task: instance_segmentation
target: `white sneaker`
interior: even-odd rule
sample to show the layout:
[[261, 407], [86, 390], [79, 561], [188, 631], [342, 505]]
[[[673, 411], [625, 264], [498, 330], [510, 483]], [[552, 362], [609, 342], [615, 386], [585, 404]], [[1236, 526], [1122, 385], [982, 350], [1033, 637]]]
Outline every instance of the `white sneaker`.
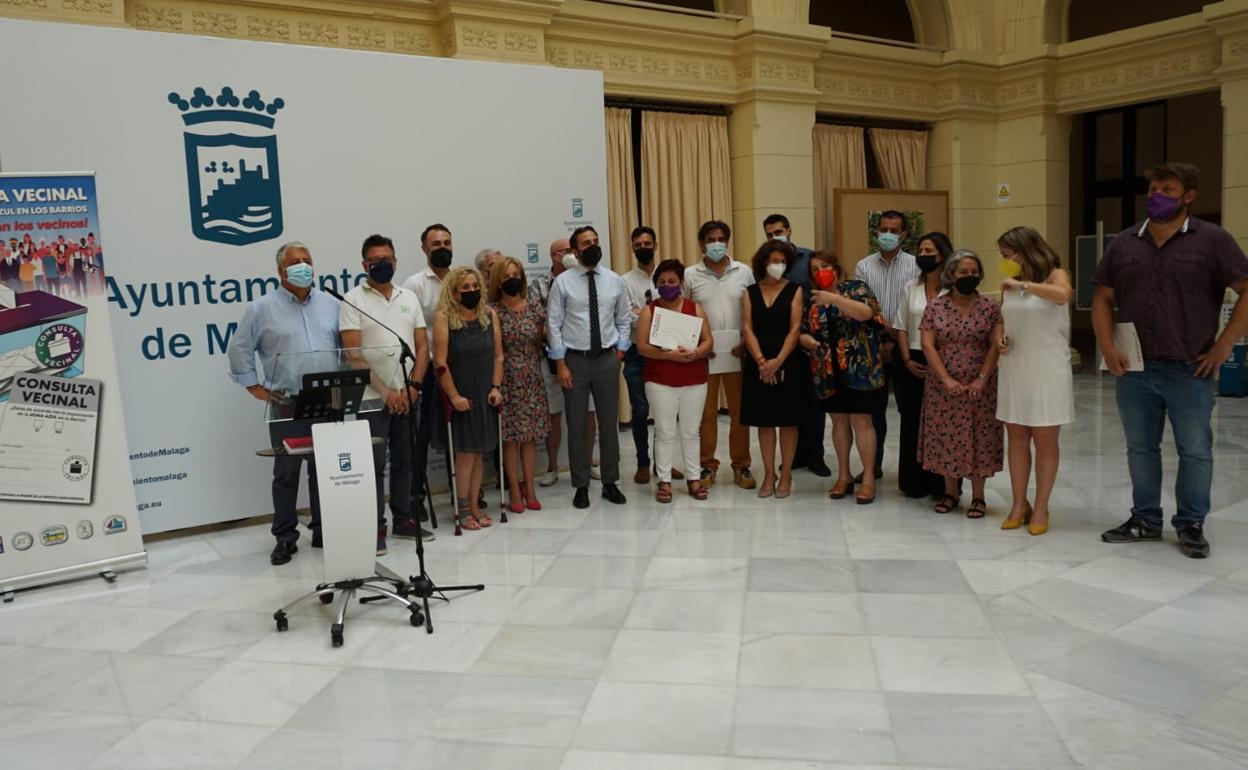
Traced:
[[555, 485], [559, 479], [559, 471], [548, 471], [539, 481], [539, 485], [543, 487], [549, 487]]

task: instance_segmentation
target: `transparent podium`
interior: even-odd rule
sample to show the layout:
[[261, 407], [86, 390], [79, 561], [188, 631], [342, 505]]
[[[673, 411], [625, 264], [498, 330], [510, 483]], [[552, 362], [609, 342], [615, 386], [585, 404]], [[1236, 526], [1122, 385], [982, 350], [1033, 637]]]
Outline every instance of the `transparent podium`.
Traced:
[[399, 391], [405, 379], [401, 363], [401, 349], [398, 345], [279, 354], [269, 385], [273, 397], [265, 404], [264, 417], [272, 445], [256, 454], [274, 457], [276, 461], [309, 459], [314, 465], [310, 487], [314, 531], [319, 523], [323, 543], [324, 575], [314, 589], [274, 612], [278, 632], [289, 629], [288, 612], [314, 597], [329, 605], [339, 594], [331, 628], [331, 645], [342, 646], [347, 609], [357, 594], [397, 602], [407, 608], [411, 625], [420, 627], [426, 620], [409, 581], [376, 562], [377, 499], [375, 455], [384, 463], [383, 438], [372, 438], [368, 416], [386, 408], [385, 393]]

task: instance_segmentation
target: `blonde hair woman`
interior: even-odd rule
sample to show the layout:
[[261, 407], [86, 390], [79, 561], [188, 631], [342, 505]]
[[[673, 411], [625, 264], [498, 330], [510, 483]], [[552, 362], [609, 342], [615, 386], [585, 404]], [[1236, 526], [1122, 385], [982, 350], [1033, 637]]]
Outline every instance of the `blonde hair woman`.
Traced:
[[489, 294], [492, 308], [498, 321], [504, 359], [501, 412], [503, 456], [508, 486], [508, 507], [513, 513], [541, 509], [534, 486], [537, 458], [537, 441], [545, 439], [549, 429], [548, 404], [543, 376], [546, 315], [540, 302], [527, 296], [527, 280], [522, 265], [514, 257], [504, 256], [496, 261], [491, 273]]
[[451, 270], [444, 281], [433, 325], [435, 374], [452, 407], [451, 430], [455, 453], [454, 461], [457, 502], [457, 521], [464, 529], [475, 530], [492, 525], [490, 516], [478, 508], [485, 453], [494, 450], [498, 441], [496, 409], [502, 402], [501, 384], [504, 361], [499, 325], [493, 311], [482, 303], [482, 287], [478, 272], [474, 268], [461, 267]]
[[[997, 418], [1006, 424], [1013, 505], [1002, 529], [1016, 529], [1026, 524], [1031, 535], [1039, 535], [1048, 530], [1050, 497], [1058, 473], [1060, 425], [1073, 422], [1073, 381], [1070, 362], [1070, 322], [1069, 303], [1073, 292], [1069, 275], [1060, 268], [1059, 258], [1034, 228], [1016, 227], [1001, 235], [997, 243], [1002, 258], [1001, 269], [1004, 276], [1001, 313], [1004, 323], [1004, 336], [998, 344], [1001, 353]], [[1035, 445], [1036, 496], [1034, 510], [1027, 499], [1032, 464], [1031, 444]]]

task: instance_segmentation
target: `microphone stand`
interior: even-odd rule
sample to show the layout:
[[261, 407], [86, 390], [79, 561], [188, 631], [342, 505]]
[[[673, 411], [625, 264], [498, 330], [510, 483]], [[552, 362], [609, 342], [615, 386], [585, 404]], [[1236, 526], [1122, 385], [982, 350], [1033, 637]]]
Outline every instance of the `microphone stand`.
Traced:
[[[412, 595], [420, 598], [423, 606], [426, 632], [432, 634], [433, 628], [430, 610], [430, 598], [436, 594], [442, 601], [451, 601], [444, 592], [476, 592], [485, 590], [485, 584], [438, 586], [428, 574], [425, 563], [425, 553], [419, 520], [414, 516], [418, 500], [414, 484], [408, 484], [409, 511], [416, 522], [417, 529], [415, 550], [417, 555], [419, 574], [409, 576], [407, 583], [399, 587], [398, 594], [402, 596]], [[371, 314], [332, 289], [325, 289], [326, 293], [351, 307], [389, 332], [398, 340], [401, 347], [400, 362], [405, 389], [411, 386], [410, 373], [415, 364], [414, 354], [404, 337]], [[407, 439], [409, 447], [409, 457], [416, 458], [416, 419], [420, 413], [413, 415], [409, 412]], [[429, 501], [431, 513], [433, 504], [426, 473], [425, 491]], [[367, 597], [360, 599], [361, 603], [381, 600], [385, 597]]]

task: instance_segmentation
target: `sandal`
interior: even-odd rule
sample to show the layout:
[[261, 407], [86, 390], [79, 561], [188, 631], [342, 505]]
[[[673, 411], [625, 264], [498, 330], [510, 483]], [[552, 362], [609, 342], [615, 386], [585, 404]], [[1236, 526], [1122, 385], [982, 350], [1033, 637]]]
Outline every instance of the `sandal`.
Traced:
[[672, 502], [672, 488], [670, 482], [660, 481], [656, 487], [656, 501], [667, 504]]
[[852, 493], [854, 488], [854, 482], [839, 479], [828, 491], [828, 497], [831, 499], [842, 499]]
[[459, 528], [463, 530], [477, 531], [482, 527], [471, 510], [470, 504], [466, 498], [460, 498], [459, 503], [456, 522]]
[[486, 511], [480, 511], [472, 515], [482, 529], [492, 526], [493, 520]]
[[970, 519], [980, 519], [985, 517], [987, 513], [987, 504], [985, 500], [977, 498], [971, 500], [971, 506], [967, 509], [966, 517]]
[[943, 494], [934, 509], [937, 514], [946, 514], [951, 512], [957, 510], [960, 504], [960, 498], [947, 494]]
[[697, 500], [704, 500], [708, 499], [709, 494], [708, 490], [701, 486], [700, 482], [696, 480], [692, 480], [687, 482], [688, 491], [691, 497]]

